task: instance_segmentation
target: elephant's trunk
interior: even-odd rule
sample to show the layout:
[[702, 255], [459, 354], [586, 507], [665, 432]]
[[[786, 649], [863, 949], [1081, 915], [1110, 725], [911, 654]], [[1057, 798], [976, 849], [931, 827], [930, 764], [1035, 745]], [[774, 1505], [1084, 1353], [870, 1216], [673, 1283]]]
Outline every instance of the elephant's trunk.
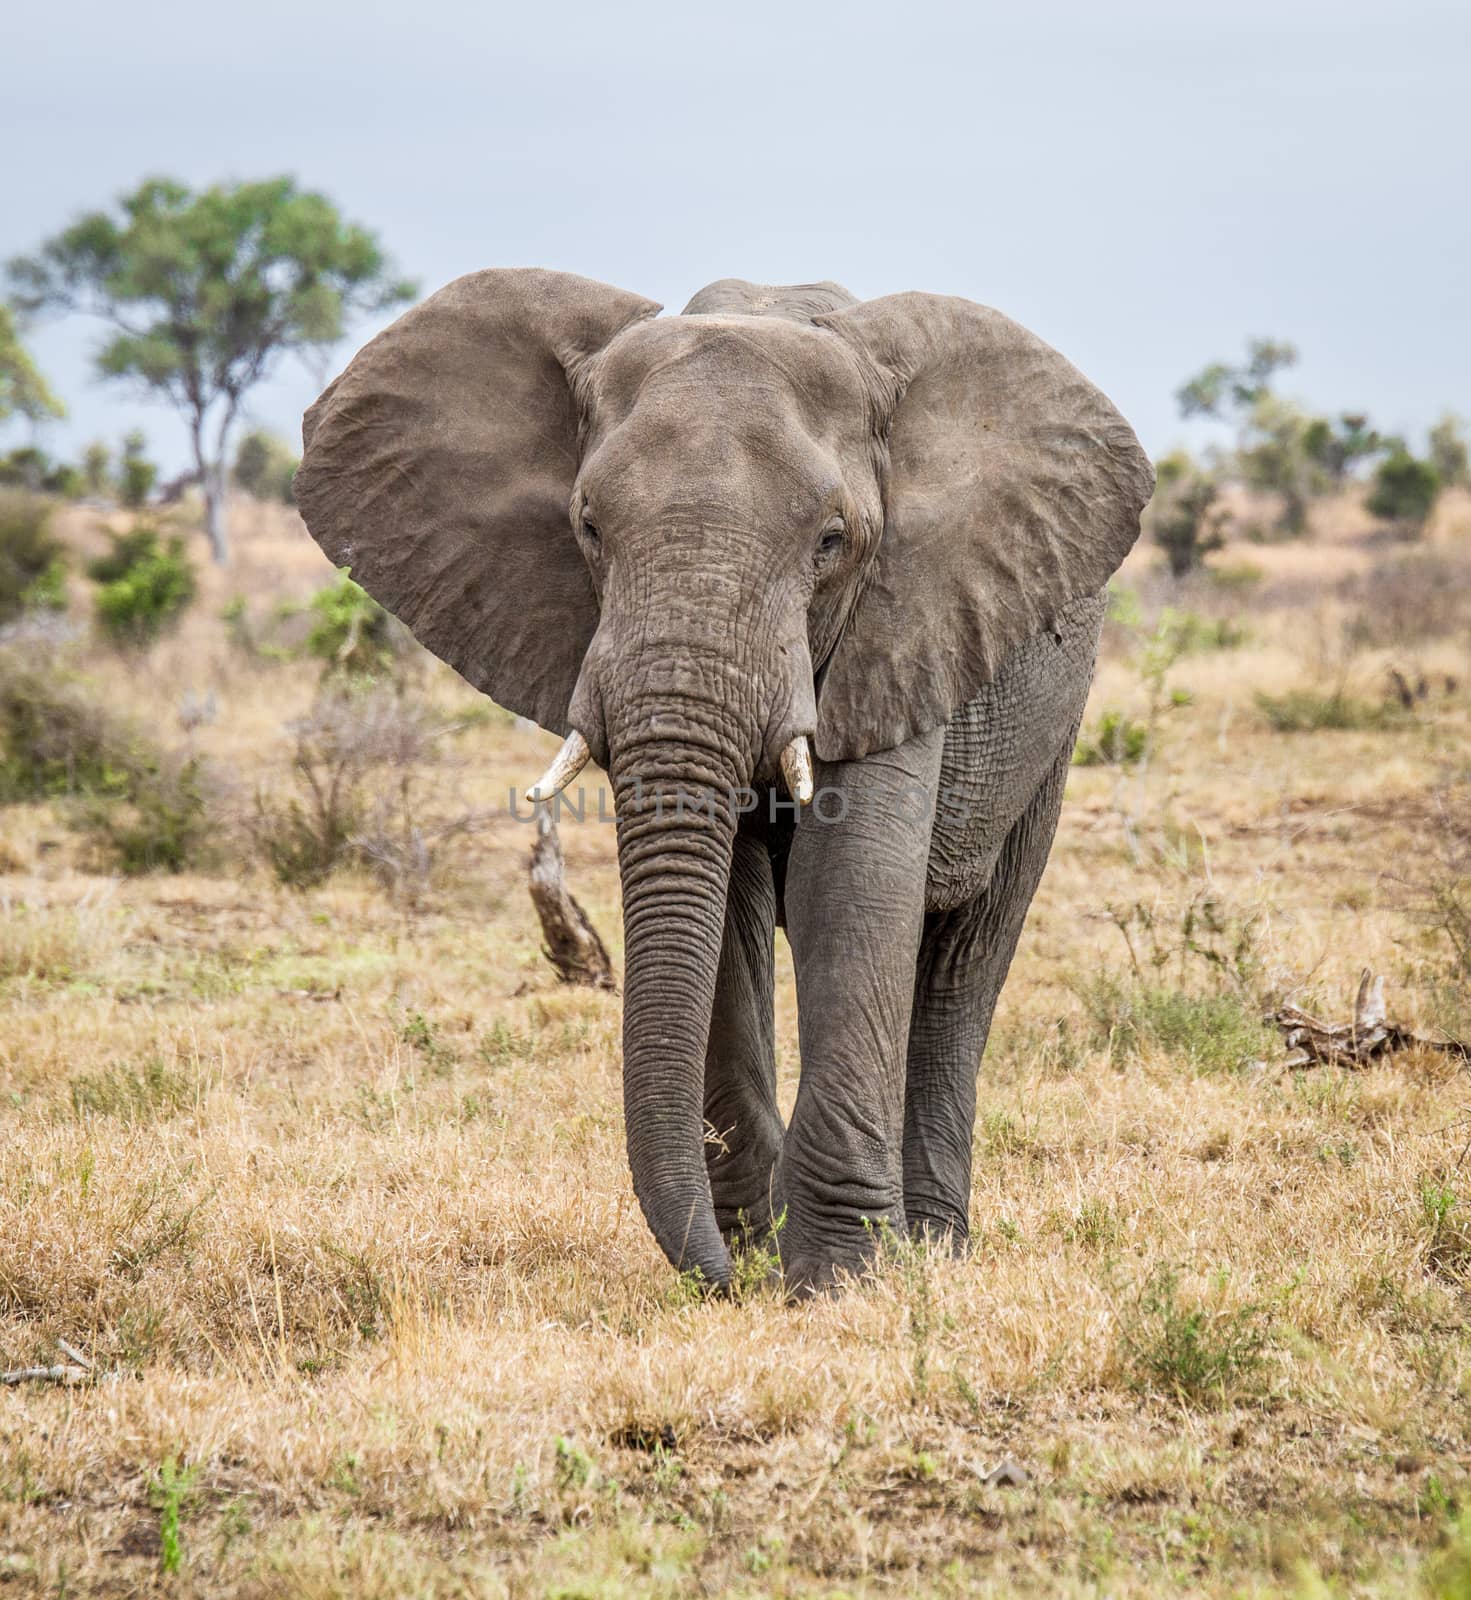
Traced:
[[704, 1149], [703, 1080], [735, 831], [734, 792], [747, 776], [729, 755], [716, 753], [710, 744], [653, 736], [614, 749], [613, 764], [625, 933], [623, 1081], [627, 1145], [634, 1188], [651, 1229], [670, 1261], [681, 1270], [697, 1269], [707, 1283], [722, 1287], [729, 1281], [730, 1261], [712, 1206]]

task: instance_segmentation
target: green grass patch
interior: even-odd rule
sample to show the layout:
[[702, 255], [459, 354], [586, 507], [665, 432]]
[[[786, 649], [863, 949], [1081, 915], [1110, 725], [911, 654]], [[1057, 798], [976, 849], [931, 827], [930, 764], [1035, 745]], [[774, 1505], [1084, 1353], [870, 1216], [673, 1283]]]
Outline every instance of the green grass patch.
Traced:
[[1117, 1061], [1136, 1058], [1147, 1053], [1157, 1053], [1200, 1074], [1239, 1070], [1247, 1061], [1267, 1057], [1274, 1048], [1275, 1036], [1246, 1000], [1233, 993], [1194, 993], [1170, 987], [1128, 982], [1104, 973], [1079, 986], [1077, 991], [1085, 1006], [1093, 1047], [1110, 1050]]
[[1339, 691], [1326, 694], [1311, 690], [1290, 690], [1278, 696], [1259, 691], [1254, 696], [1256, 704], [1273, 731], [1284, 733], [1318, 731], [1359, 731], [1383, 729], [1403, 720], [1403, 714], [1390, 704], [1373, 702]]
[[132, 1123], [144, 1123], [172, 1113], [194, 1103], [200, 1090], [200, 1081], [196, 1075], [166, 1065], [161, 1058], [153, 1057], [140, 1066], [116, 1066], [100, 1072], [82, 1074], [71, 1081], [70, 1096], [73, 1113], [79, 1118], [101, 1116], [114, 1117]]
[[1185, 1404], [1204, 1407], [1260, 1391], [1266, 1352], [1273, 1337], [1269, 1308], [1254, 1302], [1233, 1306], [1224, 1303], [1230, 1275], [1217, 1273], [1209, 1295], [1200, 1299], [1183, 1292], [1178, 1268], [1162, 1262], [1153, 1268], [1122, 1315], [1120, 1331], [1121, 1352], [1137, 1389], [1169, 1395]]

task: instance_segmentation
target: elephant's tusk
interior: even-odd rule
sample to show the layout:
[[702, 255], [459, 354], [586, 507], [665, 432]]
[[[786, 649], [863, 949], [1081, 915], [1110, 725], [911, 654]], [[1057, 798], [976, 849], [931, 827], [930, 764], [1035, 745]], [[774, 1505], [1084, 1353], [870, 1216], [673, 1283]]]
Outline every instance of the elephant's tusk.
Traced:
[[789, 793], [801, 806], [810, 803], [814, 793], [812, 761], [806, 737], [799, 735], [786, 746], [781, 757], [781, 769]]
[[584, 737], [575, 728], [569, 735], [543, 776], [527, 793], [527, 798], [534, 803], [549, 801], [566, 788], [581, 771], [589, 759], [590, 749]]

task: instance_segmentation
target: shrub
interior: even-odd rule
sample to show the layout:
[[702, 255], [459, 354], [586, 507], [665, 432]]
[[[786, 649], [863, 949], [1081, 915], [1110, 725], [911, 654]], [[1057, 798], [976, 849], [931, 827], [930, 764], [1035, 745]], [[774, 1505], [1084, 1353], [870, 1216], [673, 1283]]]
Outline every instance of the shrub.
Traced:
[[179, 871], [205, 857], [210, 831], [202, 763], [159, 749], [134, 728], [109, 713], [81, 681], [62, 671], [56, 661], [22, 662], [15, 651], [3, 651], [0, 660], [0, 803], [58, 798], [68, 802], [71, 823], [98, 847], [108, 865], [130, 875], [157, 870]]
[[1471, 453], [1468, 448], [1465, 426], [1460, 418], [1447, 411], [1429, 432], [1429, 459], [1437, 474], [1442, 487], [1471, 487]]
[[146, 439], [141, 430], [132, 430], [124, 438], [122, 459], [120, 464], [118, 488], [124, 505], [137, 510], [146, 504], [155, 484], [158, 468], [145, 457]]
[[109, 862], [126, 876], [137, 876], [157, 871], [180, 872], [205, 858], [211, 834], [201, 760], [196, 757], [184, 759], [156, 752], [141, 753], [128, 775], [127, 789], [121, 803], [110, 803], [93, 796], [78, 811], [78, 824], [102, 850]]
[[293, 481], [300, 462], [285, 441], [264, 430], [254, 430], [243, 437], [237, 450], [233, 471], [234, 481], [256, 499], [294, 504]]
[[1418, 532], [1427, 520], [1439, 493], [1440, 477], [1433, 463], [1414, 457], [1402, 443], [1396, 445], [1375, 471], [1371, 493], [1366, 501], [1367, 509], [1375, 516], [1398, 525], [1408, 532]]
[[54, 494], [66, 498], [76, 498], [84, 491], [83, 475], [71, 464], [54, 461], [42, 450], [34, 446], [24, 446], [11, 451], [0, 459], [0, 486], [23, 489], [36, 493]]
[[111, 467], [111, 452], [106, 443], [96, 439], [85, 448], [82, 463], [82, 475], [87, 493], [95, 497], [105, 497], [112, 489]]
[[1272, 729], [1278, 732], [1297, 732], [1331, 730], [1356, 731], [1383, 728], [1395, 720], [1400, 713], [1386, 703], [1373, 703], [1351, 695], [1339, 688], [1327, 693], [1306, 689], [1285, 691], [1281, 696], [1258, 691], [1253, 698]]
[[1434, 809], [1428, 820], [1428, 847], [1417, 854], [1409, 868], [1412, 875], [1397, 880], [1408, 893], [1407, 908], [1420, 923], [1447, 944], [1452, 976], [1459, 988], [1471, 984], [1471, 780], [1448, 783], [1434, 794]]
[[0, 804], [79, 794], [118, 796], [126, 794], [136, 753], [130, 731], [85, 693], [81, 683], [57, 670], [55, 662], [23, 663], [15, 650], [4, 650], [0, 660]]
[[1345, 581], [1339, 589], [1344, 598], [1356, 603], [1356, 613], [1347, 627], [1350, 641], [1359, 646], [1417, 646], [1428, 639], [1450, 635], [1471, 625], [1471, 560], [1465, 552], [1418, 549], [1400, 553], [1376, 563], [1364, 576]]
[[1172, 651], [1176, 658], [1189, 654], [1201, 654], [1238, 648], [1250, 639], [1249, 631], [1241, 624], [1229, 618], [1205, 618], [1194, 612], [1166, 607], [1160, 616], [1156, 631], [1162, 646]]
[[335, 582], [316, 592], [309, 605], [314, 620], [306, 640], [307, 652], [324, 663], [324, 673], [355, 677], [373, 677], [390, 671], [400, 651], [402, 636], [391, 617], [371, 596], [351, 579], [344, 568]]
[[177, 621], [193, 598], [196, 588], [193, 570], [184, 552], [182, 539], [174, 535], [163, 545], [154, 529], [144, 526], [114, 538], [111, 552], [89, 564], [88, 573], [100, 586], [97, 596], [97, 617], [105, 633], [117, 644], [140, 645], [151, 643]]
[[1073, 765], [1086, 767], [1104, 765], [1117, 766], [1136, 765], [1144, 760], [1149, 751], [1151, 740], [1150, 729], [1146, 723], [1114, 708], [1102, 711], [1096, 724], [1080, 734], [1072, 759]]
[[1111, 1049], [1118, 1060], [1134, 1058], [1151, 1049], [1200, 1074], [1238, 1070], [1249, 1061], [1266, 1057], [1273, 1050], [1273, 1036], [1247, 999], [1238, 994], [1218, 993], [1197, 994], [1160, 984], [1126, 982], [1110, 974], [1099, 974], [1077, 990], [1087, 1012], [1092, 1046]]
[[1145, 517], [1154, 540], [1164, 551], [1171, 575], [1179, 579], [1202, 566], [1205, 555], [1223, 546], [1227, 515], [1218, 504], [1219, 487], [1214, 478], [1197, 466], [1186, 452], [1178, 450], [1157, 463], [1156, 491]]
[[1161, 1390], [1184, 1403], [1199, 1406], [1222, 1403], [1235, 1391], [1256, 1389], [1272, 1335], [1271, 1318], [1266, 1308], [1254, 1302], [1230, 1308], [1223, 1303], [1229, 1277], [1218, 1273], [1212, 1297], [1188, 1303], [1182, 1295], [1179, 1269], [1163, 1262], [1151, 1271], [1122, 1321], [1120, 1337], [1127, 1365], [1132, 1369], [1137, 1386], [1147, 1390]]
[[65, 567], [61, 545], [49, 530], [50, 508], [44, 500], [23, 493], [0, 492], [0, 623], [12, 621], [29, 608], [65, 608]]
[[439, 761], [442, 741], [453, 730], [419, 701], [380, 687], [338, 685], [323, 692], [309, 715], [289, 725], [294, 738], [291, 772], [295, 792], [283, 799], [258, 792], [252, 829], [258, 850], [281, 882], [294, 888], [312, 888], [341, 866], [365, 866], [393, 893], [412, 900], [428, 883], [439, 847], [447, 838], [470, 829], [477, 820], [473, 813], [438, 814], [426, 804], [424, 774]]

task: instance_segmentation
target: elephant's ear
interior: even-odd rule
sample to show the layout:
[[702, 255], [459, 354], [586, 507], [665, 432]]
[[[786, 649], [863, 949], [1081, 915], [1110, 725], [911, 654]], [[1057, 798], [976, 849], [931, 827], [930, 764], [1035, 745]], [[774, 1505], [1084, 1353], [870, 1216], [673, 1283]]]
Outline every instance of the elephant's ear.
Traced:
[[410, 311], [366, 346], [306, 414], [295, 495], [308, 528], [329, 557], [410, 628], [421, 642], [502, 705], [564, 735], [568, 705], [598, 615], [595, 593], [569, 522], [570, 495], [578, 463], [578, 417], [570, 380], [578, 365], [629, 325], [658, 313], [655, 302], [574, 275], [539, 270], [487, 270], [459, 278]]
[[1100, 590], [1137, 538], [1140, 514], [1152, 491], [1153, 468], [1131, 429], [1104, 395], [1047, 344], [993, 309], [955, 298], [904, 292], [813, 318], [863, 352], [898, 398], [888, 425], [889, 463], [883, 539], [821, 682], [816, 744], [823, 759], [851, 758], [892, 746], [940, 724], [979, 692], [1020, 642], [1050, 627], [1069, 601]]

